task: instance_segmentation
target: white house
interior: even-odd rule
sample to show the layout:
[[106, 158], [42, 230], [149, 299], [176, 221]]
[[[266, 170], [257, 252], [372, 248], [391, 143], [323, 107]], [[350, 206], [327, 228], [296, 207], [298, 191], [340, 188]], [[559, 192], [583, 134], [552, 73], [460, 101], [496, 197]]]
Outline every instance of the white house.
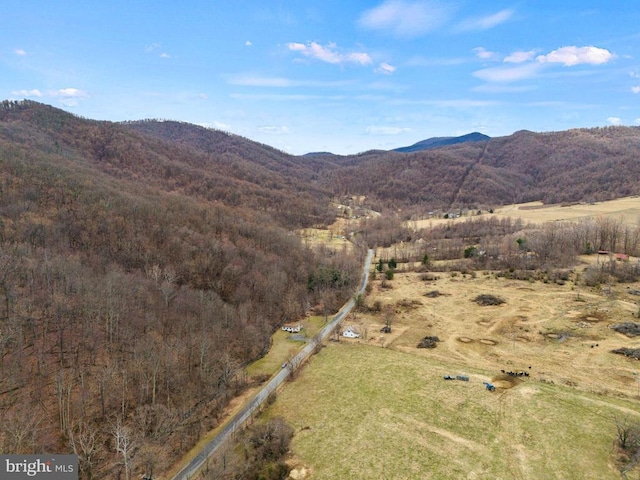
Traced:
[[298, 325], [284, 325], [280, 328], [284, 331], [291, 333], [298, 333], [301, 331], [302, 327], [299, 323]]
[[350, 326], [349, 326], [342, 332], [343, 337], [350, 338], [360, 338], [360, 335], [354, 327]]

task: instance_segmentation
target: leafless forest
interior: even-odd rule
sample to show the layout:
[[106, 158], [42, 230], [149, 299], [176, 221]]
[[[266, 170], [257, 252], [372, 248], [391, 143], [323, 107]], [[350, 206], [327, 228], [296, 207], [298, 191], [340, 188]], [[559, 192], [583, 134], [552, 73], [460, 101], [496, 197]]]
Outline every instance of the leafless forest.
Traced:
[[403, 242], [414, 247], [398, 260], [465, 259], [467, 267], [519, 270], [568, 266], [576, 254], [603, 249], [638, 255], [638, 229], [604, 221], [582, 226], [558, 225], [540, 230], [514, 221], [480, 220], [418, 232], [407, 229], [401, 221], [452, 208], [483, 209], [516, 201], [541, 200], [554, 203], [601, 200], [640, 193], [640, 129], [622, 127], [540, 134], [522, 131], [510, 137], [416, 153], [371, 152], [349, 157], [330, 155], [295, 157], [237, 136], [177, 122], [144, 121], [120, 124], [83, 119], [37, 102], [3, 102], [0, 106], [0, 449], [9, 453], [68, 452], [79, 455], [82, 478], [116, 478], [166, 469], [216, 423], [227, 402], [254, 380], [243, 375], [243, 366], [268, 350], [270, 335], [283, 323], [298, 318], [320, 303], [336, 308], [353, 292], [359, 280], [363, 248], [340, 252], [307, 249], [293, 232], [301, 227], [329, 225], [338, 213], [330, 201], [363, 194], [369, 207], [384, 214], [361, 223], [353, 238], [358, 245], [380, 246]]

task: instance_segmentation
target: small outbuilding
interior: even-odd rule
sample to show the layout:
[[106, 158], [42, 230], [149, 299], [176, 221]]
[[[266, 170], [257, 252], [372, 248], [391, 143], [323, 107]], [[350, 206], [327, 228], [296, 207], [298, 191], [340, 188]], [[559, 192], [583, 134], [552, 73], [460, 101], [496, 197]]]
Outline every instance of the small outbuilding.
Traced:
[[343, 331], [342, 336], [348, 338], [360, 338], [360, 334], [353, 326], [349, 326]]

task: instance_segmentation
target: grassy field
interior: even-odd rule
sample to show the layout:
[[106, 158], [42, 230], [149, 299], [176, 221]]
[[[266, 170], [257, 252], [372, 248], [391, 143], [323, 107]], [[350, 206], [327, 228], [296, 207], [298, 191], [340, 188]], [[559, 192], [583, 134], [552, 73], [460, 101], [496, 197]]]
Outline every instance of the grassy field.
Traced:
[[[480, 218], [487, 218], [491, 217], [516, 219], [520, 218], [526, 222], [541, 223], [559, 221], [568, 221], [577, 222], [587, 220], [594, 220], [600, 217], [609, 217], [631, 226], [636, 226], [640, 218], [640, 197], [628, 197], [604, 202], [586, 203], [567, 206], [557, 205], [545, 205], [540, 202], [533, 202], [522, 204], [509, 205], [495, 209], [493, 214], [484, 213]], [[469, 217], [464, 216], [454, 219], [433, 219], [410, 222], [412, 228], [427, 228], [431, 226], [449, 222], [458, 222], [478, 218], [474, 216]]]
[[[490, 274], [465, 275], [438, 274], [434, 280], [423, 282], [415, 272], [396, 273], [391, 289], [382, 289], [380, 279], [372, 281], [373, 289], [368, 298], [369, 305], [377, 300], [395, 312], [391, 334], [381, 336], [382, 315], [369, 313], [349, 318], [344, 325], [359, 325], [366, 338], [330, 343], [281, 394], [268, 415], [282, 415], [295, 429], [292, 463], [308, 469], [311, 479], [384, 478], [394, 479], [448, 478], [525, 479], [554, 478], [596, 479], [619, 478], [612, 449], [615, 438], [614, 418], [629, 415], [640, 420], [638, 362], [610, 353], [616, 347], [640, 348], [640, 340], [625, 337], [608, 328], [612, 323], [637, 320], [637, 298], [627, 293], [626, 286], [616, 286], [610, 295], [571, 284], [513, 281]], [[500, 306], [481, 307], [472, 300], [479, 294], [496, 294], [506, 301]], [[436, 349], [417, 349], [417, 342], [426, 335], [440, 337]], [[442, 380], [445, 375], [468, 374], [470, 382]], [[513, 379], [500, 371], [526, 371], [530, 376]], [[485, 391], [483, 381], [493, 382], [497, 392]], [[437, 297], [424, 296], [437, 290]]]
[[544, 205], [540, 202], [536, 202], [502, 207], [496, 210], [494, 214], [501, 217], [521, 218], [528, 221], [539, 223], [554, 221], [575, 221], [592, 220], [605, 216], [620, 220], [624, 224], [636, 226], [640, 217], [640, 197], [628, 197], [604, 202], [577, 204], [568, 206], [554, 205]]
[[303, 243], [313, 248], [321, 246], [332, 250], [339, 251], [343, 249], [349, 250], [353, 247], [352, 243], [345, 238], [345, 229], [348, 223], [343, 219], [339, 219], [327, 229], [306, 228], [297, 232]]
[[271, 376], [279, 370], [284, 362], [299, 352], [306, 343], [301, 338], [312, 338], [325, 324], [325, 319], [321, 316], [310, 316], [298, 322], [304, 327], [299, 336], [302, 340], [296, 340], [294, 335], [279, 329], [272, 337], [272, 345], [267, 355], [249, 365], [246, 370], [247, 377], [257, 377], [267, 375]]
[[[283, 416], [296, 430], [293, 446], [297, 462], [304, 464], [311, 473], [311, 478], [328, 479], [421, 479], [425, 478], [542, 479], [556, 478], [573, 479], [614, 479], [620, 476], [610, 462], [612, 439], [615, 433], [613, 418], [637, 408], [637, 403], [630, 399], [607, 399], [567, 387], [536, 381], [524, 381], [516, 387], [492, 393], [485, 390], [480, 380], [490, 378], [490, 372], [413, 355], [398, 351], [344, 343], [328, 345], [312, 362], [298, 379], [284, 390], [269, 414]], [[470, 382], [444, 381], [441, 377], [461, 370], [470, 375]]]

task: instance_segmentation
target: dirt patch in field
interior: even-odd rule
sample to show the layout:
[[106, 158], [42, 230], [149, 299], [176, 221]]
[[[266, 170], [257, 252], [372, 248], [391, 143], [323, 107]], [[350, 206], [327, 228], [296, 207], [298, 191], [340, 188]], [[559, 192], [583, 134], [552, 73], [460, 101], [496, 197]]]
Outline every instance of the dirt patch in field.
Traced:
[[493, 378], [491, 382], [496, 388], [505, 389], [510, 389], [522, 383], [522, 379], [506, 375], [500, 375]]
[[579, 315], [578, 318], [582, 321], [593, 323], [597, 323], [608, 319], [607, 313], [600, 311], [595, 312], [587, 312]]
[[295, 480], [304, 480], [311, 477], [312, 472], [308, 467], [302, 466], [297, 466], [292, 468], [289, 474], [288, 478]]
[[[627, 288], [640, 289], [640, 284], [612, 285], [612, 295], [604, 295], [599, 289], [572, 285], [570, 281], [563, 285], [541, 282], [517, 281], [484, 274], [441, 274], [438, 291], [449, 295], [425, 295], [421, 273], [398, 271], [391, 282], [392, 290], [379, 289], [380, 278], [371, 281], [373, 288], [367, 299], [368, 305], [378, 301], [391, 305], [411, 305], [396, 314], [392, 324], [393, 334], [368, 343], [418, 355], [464, 364], [491, 371], [522, 369], [522, 358], [527, 358], [527, 366], [532, 365], [531, 378], [543, 378], [561, 383], [567, 380], [589, 391], [637, 397], [637, 385], [618, 379], [631, 377], [637, 368], [637, 361], [629, 356], [612, 354], [613, 350], [624, 348], [640, 349], [640, 337], [625, 337], [609, 327], [613, 320], [635, 316], [638, 305], [624, 300]], [[359, 321], [370, 324], [369, 332], [377, 332], [383, 323], [382, 313], [371, 313], [359, 316]], [[494, 292], [505, 302], [498, 306], [482, 306], [471, 300]], [[440, 338], [437, 348], [416, 348], [426, 334]]]

